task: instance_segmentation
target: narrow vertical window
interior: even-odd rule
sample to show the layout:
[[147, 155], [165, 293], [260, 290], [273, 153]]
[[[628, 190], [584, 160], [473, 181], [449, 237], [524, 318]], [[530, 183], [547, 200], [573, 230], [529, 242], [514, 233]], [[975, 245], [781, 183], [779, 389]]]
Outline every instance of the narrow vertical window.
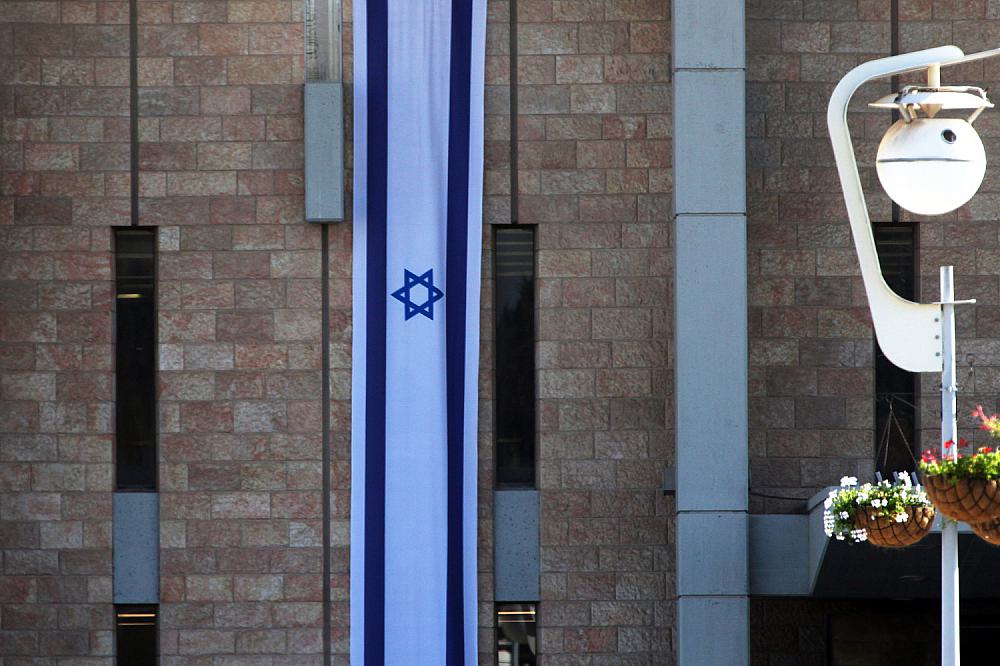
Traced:
[[536, 608], [534, 604], [526, 603], [506, 603], [496, 605], [496, 644], [497, 666], [534, 666], [537, 662], [536, 623]]
[[534, 319], [535, 283], [534, 255], [535, 227], [519, 226], [495, 227], [494, 241], [495, 253], [495, 382], [496, 482], [499, 487], [535, 487], [535, 323]]
[[114, 234], [116, 284], [115, 317], [116, 367], [116, 490], [155, 490], [157, 477], [156, 454], [156, 355], [155, 264], [156, 230], [145, 228], [116, 228]]
[[[875, 445], [876, 469], [887, 479], [896, 471], [913, 471], [915, 467], [914, 457], [919, 449], [916, 406], [918, 379], [917, 375], [899, 368], [886, 359], [876, 341], [875, 346]], [[914, 300], [916, 295], [916, 241], [917, 227], [915, 223], [873, 223], [873, 233], [884, 279], [893, 291], [909, 300]]]
[[156, 666], [158, 652], [157, 607], [153, 605], [119, 605], [115, 607], [116, 613], [116, 666]]

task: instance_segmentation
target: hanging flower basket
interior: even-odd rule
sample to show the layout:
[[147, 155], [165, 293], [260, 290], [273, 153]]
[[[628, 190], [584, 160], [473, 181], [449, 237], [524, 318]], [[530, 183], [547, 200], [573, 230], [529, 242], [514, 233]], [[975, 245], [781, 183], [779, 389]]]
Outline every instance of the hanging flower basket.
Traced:
[[995, 546], [1000, 546], [1000, 519], [993, 519], [993, 520], [981, 523], [974, 523], [970, 525], [974, 533], [987, 542]]
[[897, 479], [894, 483], [887, 480], [859, 485], [855, 477], [842, 477], [840, 488], [832, 491], [824, 504], [824, 528], [828, 537], [856, 542], [867, 541], [878, 547], [899, 548], [915, 544], [929, 532], [934, 519], [934, 509], [922, 487], [913, 484], [906, 472], [897, 474]]
[[900, 514], [895, 518], [860, 509], [856, 514], [854, 523], [856, 528], [866, 530], [867, 536], [867, 541], [873, 545], [886, 548], [903, 548], [917, 543], [929, 533], [934, 520], [935, 512], [933, 507], [909, 506], [905, 508], [905, 520], [898, 519]]
[[934, 506], [944, 515], [950, 518], [972, 524], [986, 522], [1000, 517], [1000, 481], [995, 479], [964, 478], [941, 475], [928, 475], [923, 478], [927, 494]]
[[[919, 466], [923, 476], [927, 494], [939, 512], [945, 516], [971, 524], [986, 523], [1000, 517], [1000, 452], [988, 446], [974, 448], [970, 444], [963, 454], [963, 448], [970, 443], [960, 438], [957, 445], [951, 440], [944, 443], [942, 452], [932, 448], [924, 452]], [[980, 421], [980, 428], [988, 433], [991, 438], [1000, 438], [1000, 415], [987, 417], [981, 405], [971, 414]]]

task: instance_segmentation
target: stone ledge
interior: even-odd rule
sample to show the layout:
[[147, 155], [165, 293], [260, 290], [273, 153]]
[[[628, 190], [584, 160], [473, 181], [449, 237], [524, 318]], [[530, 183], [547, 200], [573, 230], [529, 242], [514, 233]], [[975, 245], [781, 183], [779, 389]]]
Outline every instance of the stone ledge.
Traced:
[[[930, 534], [921, 542], [908, 548], [896, 550], [832, 540], [825, 536], [822, 525], [823, 503], [832, 487], [813, 496], [807, 503], [808, 513], [797, 515], [750, 515], [750, 596], [793, 596], [823, 598], [851, 598], [932, 599], [940, 596], [940, 548], [941, 516], [936, 518]], [[1000, 596], [1000, 580], [994, 574], [1000, 563], [1000, 549], [979, 539], [965, 523], [959, 523], [959, 544], [962, 598], [991, 598]]]

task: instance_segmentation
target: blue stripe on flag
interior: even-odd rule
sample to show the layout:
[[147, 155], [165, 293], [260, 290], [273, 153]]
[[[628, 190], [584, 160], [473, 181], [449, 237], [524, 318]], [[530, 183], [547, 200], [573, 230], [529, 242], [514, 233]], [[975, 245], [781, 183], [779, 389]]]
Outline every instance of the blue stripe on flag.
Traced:
[[465, 392], [466, 298], [468, 235], [471, 56], [472, 0], [452, 0], [449, 120], [447, 226], [446, 248], [447, 256], [446, 298], [447, 398], [447, 493], [448, 499], [447, 522], [447, 586], [446, 643], [447, 665], [452, 666], [465, 664], [465, 644], [463, 550]]
[[367, 5], [368, 128], [367, 135], [367, 274], [366, 371], [365, 514], [364, 648], [366, 664], [384, 665], [385, 589], [384, 579], [385, 559], [386, 359], [387, 227], [388, 47], [387, 0], [368, 0]]

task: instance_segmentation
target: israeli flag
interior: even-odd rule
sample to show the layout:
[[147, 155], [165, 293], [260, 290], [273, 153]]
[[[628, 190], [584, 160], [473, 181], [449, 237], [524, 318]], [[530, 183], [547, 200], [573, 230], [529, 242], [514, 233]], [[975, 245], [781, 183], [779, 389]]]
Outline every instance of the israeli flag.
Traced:
[[476, 531], [477, 527], [477, 386], [482, 203], [485, 0], [357, 0], [354, 4], [354, 311], [351, 564], [351, 663], [366, 666], [457, 665], [477, 663]]

